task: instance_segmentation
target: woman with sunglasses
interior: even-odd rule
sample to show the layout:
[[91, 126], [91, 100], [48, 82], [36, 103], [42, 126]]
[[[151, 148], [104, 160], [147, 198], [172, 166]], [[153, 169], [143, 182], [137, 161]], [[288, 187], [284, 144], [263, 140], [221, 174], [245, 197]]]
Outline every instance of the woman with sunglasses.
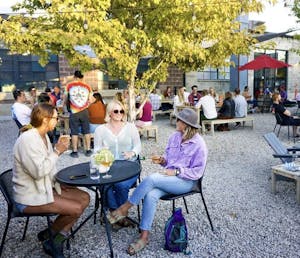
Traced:
[[[138, 131], [134, 124], [127, 122], [127, 117], [124, 106], [122, 103], [116, 100], [112, 100], [107, 106], [105, 120], [108, 123], [100, 125], [95, 131], [94, 138], [94, 150], [95, 152], [107, 146], [114, 155], [116, 159], [136, 160], [141, 150], [141, 144]], [[112, 210], [116, 209], [127, 201], [129, 190], [136, 181], [138, 177], [135, 177], [116, 184], [108, 190], [108, 207]], [[124, 220], [119, 223], [122, 227]]]
[[127, 251], [130, 255], [134, 255], [145, 247], [148, 243], [149, 239], [149, 235], [154, 217], [157, 203], [162, 196], [168, 194], [181, 194], [191, 191], [198, 179], [202, 177], [205, 169], [208, 151], [205, 142], [198, 132], [199, 126], [197, 122], [197, 115], [195, 111], [189, 108], [185, 108], [177, 114], [176, 132], [171, 135], [163, 157], [158, 155], [152, 157], [153, 163], [162, 165], [165, 169], [163, 174], [157, 173], [152, 174], [144, 179], [136, 188], [126, 203], [113, 212], [109, 213], [107, 217], [111, 224], [115, 223], [126, 216], [129, 210], [133, 205], [137, 205], [143, 200], [143, 205], [142, 218], [140, 224], [141, 233], [139, 239], [128, 247]]
[[[13, 153], [14, 153], [13, 176], [13, 193], [17, 209], [22, 213], [54, 213], [59, 215], [52, 224], [51, 229], [55, 236], [54, 241], [60, 256], [58, 257], [63, 257], [62, 246], [64, 240], [74, 224], [81, 215], [89, 203], [89, 194], [76, 188], [61, 185], [55, 181], [56, 167], [56, 163], [60, 155], [68, 149], [69, 141], [68, 137], [60, 137], [53, 150], [52, 145], [47, 134], [54, 129], [57, 123], [58, 115], [55, 107], [47, 103], [35, 105], [32, 111], [30, 125], [26, 126], [21, 129], [22, 133], [15, 143]], [[48, 229], [41, 231], [38, 235], [38, 240], [43, 241], [43, 248], [47, 254], [53, 255], [53, 251], [49, 241]]]

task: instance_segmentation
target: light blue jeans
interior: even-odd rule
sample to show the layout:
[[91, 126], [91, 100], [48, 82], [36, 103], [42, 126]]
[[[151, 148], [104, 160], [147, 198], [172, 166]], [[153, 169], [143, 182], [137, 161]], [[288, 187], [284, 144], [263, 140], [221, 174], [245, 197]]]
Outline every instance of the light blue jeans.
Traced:
[[176, 176], [168, 176], [156, 173], [149, 176], [142, 180], [142, 181], [134, 191], [132, 195], [127, 199], [131, 204], [135, 205], [139, 204], [142, 199], [144, 199], [142, 214], [142, 217], [140, 225], [140, 230], [150, 230], [152, 225], [156, 209], [157, 204], [161, 196], [165, 195], [169, 193], [174, 194], [180, 194], [188, 192], [193, 188], [195, 181], [182, 179]]

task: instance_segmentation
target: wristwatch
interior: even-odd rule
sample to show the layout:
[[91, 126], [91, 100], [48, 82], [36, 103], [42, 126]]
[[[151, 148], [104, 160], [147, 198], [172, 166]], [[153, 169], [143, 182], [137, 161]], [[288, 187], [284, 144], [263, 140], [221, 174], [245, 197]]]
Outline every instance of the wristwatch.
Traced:
[[180, 173], [180, 171], [177, 167], [175, 170], [175, 176], [178, 176]]

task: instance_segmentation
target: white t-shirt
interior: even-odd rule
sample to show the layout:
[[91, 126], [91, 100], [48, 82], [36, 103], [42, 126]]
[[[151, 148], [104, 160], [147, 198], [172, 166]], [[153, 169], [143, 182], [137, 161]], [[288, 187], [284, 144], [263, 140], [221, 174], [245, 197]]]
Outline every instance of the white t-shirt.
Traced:
[[216, 108], [215, 101], [213, 97], [209, 95], [207, 95], [202, 97], [201, 97], [197, 104], [196, 103], [195, 107], [198, 108], [202, 107], [203, 112], [205, 117], [208, 119], [213, 119], [217, 117], [217, 113]]
[[12, 105], [11, 110], [13, 119], [17, 119], [22, 125], [26, 125], [30, 123], [30, 119], [31, 113], [32, 110], [26, 105], [22, 103], [16, 102]]

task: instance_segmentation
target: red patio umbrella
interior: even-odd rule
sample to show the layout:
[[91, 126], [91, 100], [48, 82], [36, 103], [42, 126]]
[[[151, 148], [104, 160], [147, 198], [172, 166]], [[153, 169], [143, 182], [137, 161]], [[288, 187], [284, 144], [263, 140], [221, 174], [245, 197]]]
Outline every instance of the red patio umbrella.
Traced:
[[253, 60], [238, 68], [239, 71], [246, 70], [257, 70], [267, 68], [271, 68], [271, 69], [287, 67], [292, 66], [286, 63], [275, 59], [267, 55], [261, 55], [259, 56]]

